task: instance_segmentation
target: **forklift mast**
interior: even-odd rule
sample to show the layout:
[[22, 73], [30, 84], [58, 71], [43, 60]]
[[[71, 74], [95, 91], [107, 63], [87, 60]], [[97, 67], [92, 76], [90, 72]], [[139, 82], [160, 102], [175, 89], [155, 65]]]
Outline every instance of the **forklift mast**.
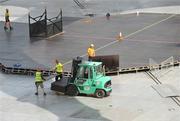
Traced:
[[79, 65], [78, 64], [82, 63], [83, 59], [82, 57], [76, 57], [78, 58], [73, 59], [71, 71], [72, 77], [71, 81], [72, 83], [75, 79], [77, 75], [77, 72], [79, 68]]

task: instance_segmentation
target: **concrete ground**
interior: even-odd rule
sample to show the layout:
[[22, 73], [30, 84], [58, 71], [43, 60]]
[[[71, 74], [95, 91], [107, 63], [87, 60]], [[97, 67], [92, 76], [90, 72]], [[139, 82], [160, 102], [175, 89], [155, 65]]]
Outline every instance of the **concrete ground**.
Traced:
[[[157, 84], [144, 72], [135, 74], [125, 74], [112, 77], [112, 85], [113, 91], [111, 96], [102, 99], [98, 99], [93, 97], [88, 97], [82, 96], [72, 97], [61, 95], [57, 95], [50, 90], [50, 84], [52, 80], [45, 82], [45, 91], [47, 92], [47, 96], [43, 96], [42, 93], [38, 96], [33, 95], [35, 91], [34, 84], [34, 78], [32, 77], [12, 75], [0, 74], [0, 115], [0, 120], [3, 121], [153, 121], [180, 121], [180, 108], [170, 97], [164, 98], [152, 87]], [[180, 74], [180, 68], [178, 67], [163, 70], [159, 71], [154, 74], [162, 83], [170, 85], [177, 90], [176, 94], [177, 92], [180, 96], [180, 84], [178, 75]]]
[[[52, 2], [48, 0], [24, 1], [14, 0], [16, 1], [5, 0], [7, 1], [1, 1], [0, 14], [0, 20], [4, 20], [4, 12], [5, 8], [9, 8], [12, 16], [11, 16], [14, 28], [14, 30], [10, 32], [6, 32], [2, 29], [0, 29], [0, 62], [6, 66], [12, 67], [15, 64], [20, 63], [22, 68], [35, 68], [40, 67], [45, 68], [49, 68], [53, 67], [53, 60], [57, 58], [64, 64], [66, 71], [70, 70], [72, 58], [79, 56], [86, 56], [86, 49], [89, 47], [90, 43], [94, 43], [97, 50], [97, 55], [101, 55], [118, 54], [120, 57], [120, 67], [125, 68], [137, 66], [144, 66], [149, 64], [149, 58], [152, 58], [159, 63], [172, 56], [177, 60], [179, 60], [179, 36], [178, 32], [180, 27], [179, 20], [179, 14], [178, 10], [180, 2], [176, 0], [171, 1], [165, 0], [152, 1], [148, 0], [126, 0], [128, 1], [116, 0], [111, 1], [105, 0], [103, 3], [102, 0], [97, 1], [95, 0], [78, 0], [87, 8], [82, 10], [71, 0], [55, 0]], [[30, 12], [33, 17], [39, 15], [43, 12], [44, 8], [47, 8], [49, 17], [56, 16], [59, 11], [59, 7], [63, 9], [64, 23], [64, 30], [66, 34], [47, 39], [42, 39], [35, 41], [29, 38], [27, 19], [27, 14]], [[93, 13], [97, 15], [93, 18], [85, 17], [80, 11], [88, 12], [86, 10], [93, 10]], [[126, 39], [120, 42], [116, 41], [116, 38], [120, 31]], [[105, 19], [106, 8], [112, 15], [109, 21]], [[138, 17], [134, 14], [137, 10], [141, 13]], [[3, 28], [4, 22], [0, 22], [0, 26]], [[151, 8], [153, 7], [159, 7], [157, 8]]]
[[[10, 32], [4, 32], [4, 30], [0, 30], [1, 37], [0, 40], [0, 62], [4, 65], [12, 67], [15, 63], [20, 63], [22, 68], [35, 68], [39, 67], [48, 68], [53, 68], [53, 60], [57, 58], [64, 64], [66, 70], [70, 70], [71, 66], [71, 62], [72, 58], [79, 56], [86, 56], [87, 49], [91, 43], [95, 44], [96, 51], [96, 55], [111, 55], [116, 54], [120, 56], [120, 67], [126, 68], [130, 67], [139, 66], [144, 66], [149, 64], [149, 58], [152, 58], [159, 63], [163, 61], [172, 56], [177, 60], [179, 60], [180, 51], [179, 46], [179, 39], [180, 37], [178, 33], [180, 26], [178, 21], [180, 17], [179, 15], [170, 14], [141, 14], [137, 17], [136, 14], [129, 14], [127, 15], [122, 15], [112, 16], [110, 20], [108, 20], [104, 17], [91, 18], [79, 20], [80, 19], [73, 20], [65, 25], [64, 28], [65, 33], [62, 35], [56, 36], [52, 38], [36, 40], [35, 41], [29, 38], [28, 25], [23, 23], [13, 23], [14, 30]], [[116, 38], [118, 36], [119, 32], [122, 32], [125, 39], [121, 41], [117, 41]], [[0, 26], [3, 26], [3, 22], [1, 22]], [[66, 18], [64, 21], [66, 22]]]
[[[3, 11], [7, 6], [14, 12], [12, 17], [14, 22], [19, 22], [14, 24], [15, 27], [14, 32], [5, 33], [1, 29], [0, 48], [1, 48], [0, 55], [1, 62], [8, 62], [10, 60], [14, 62], [20, 62], [29, 67], [28, 63], [33, 63], [33, 66], [45, 65], [51, 63], [52, 57], [58, 57], [70, 55], [67, 59], [61, 60], [65, 63], [69, 63], [73, 54], [68, 49], [71, 48], [71, 45], [66, 46], [65, 51], [59, 50], [63, 52], [61, 56], [57, 53], [52, 53], [57, 50], [49, 49], [49, 45], [60, 46], [65, 46], [68, 39], [76, 49], [83, 50], [83, 52], [79, 51], [74, 55], [84, 55], [84, 52], [89, 44], [95, 41], [97, 48], [101, 48], [102, 42], [113, 44], [108, 50], [99, 49], [98, 54], [102, 54], [108, 51], [114, 54], [114, 51], [110, 49], [115, 47], [116, 52], [120, 52], [123, 58], [122, 62], [130, 65], [132, 60], [136, 64], [144, 64], [148, 63], [148, 58], [152, 58], [159, 63], [172, 55], [177, 59], [179, 58], [179, 15], [174, 15], [179, 7], [173, 5], [179, 5], [180, 1], [176, 0], [125, 0], [80, 0], [86, 8], [85, 10], [80, 9], [72, 0], [53, 0], [33, 0], [29, 1], [21, 0], [0, 0], [0, 20], [3, 20]], [[50, 85], [53, 80], [45, 82], [45, 90], [48, 95], [44, 97], [41, 93], [39, 96], [35, 96], [34, 77], [0, 74], [0, 121], [180, 121], [180, 107], [172, 100], [174, 92], [180, 101], [180, 84], [178, 75], [180, 75], [180, 67], [157, 71], [151, 72], [161, 81], [161, 85], [157, 84], [145, 72], [134, 74], [125, 74], [112, 77], [112, 83], [113, 91], [111, 96], [101, 99], [97, 99], [93, 97], [85, 97], [81, 96], [73, 97], [65, 96], [61, 94], [57, 95], [50, 90]], [[98, 16], [92, 19], [86, 18], [82, 21], [72, 22], [68, 23], [65, 28], [66, 34], [62, 37], [55, 37], [53, 42], [51, 41], [42, 40], [32, 43], [29, 41], [27, 23], [27, 15], [29, 11], [35, 16], [40, 14], [44, 8], [47, 8], [51, 16], [55, 16], [59, 8], [63, 8], [64, 16], [77, 17], [83, 17], [87, 13], [93, 13]], [[129, 37], [125, 41], [119, 42], [113, 40], [121, 29], [124, 35]], [[111, 21], [107, 21], [104, 17], [106, 12], [115, 13]], [[151, 14], [141, 14], [136, 17], [136, 11], [144, 12], [144, 8], [150, 8], [145, 11]], [[36, 58], [43, 53], [47, 54], [48, 49], [50, 54], [54, 56], [43, 56]], [[162, 6], [173, 6], [167, 9], [163, 13]], [[159, 88], [168, 85], [174, 89], [168, 88]], [[121, 15], [118, 13], [134, 13], [127, 15]], [[106, 27], [111, 27], [112, 31], [107, 31]], [[40, 53], [36, 53], [39, 47], [41, 44]], [[77, 38], [78, 41], [70, 41], [73, 38]], [[152, 14], [158, 11], [163, 14]], [[84, 29], [90, 30], [91, 32], [85, 32]], [[3, 21], [0, 24], [3, 28]], [[161, 7], [157, 9], [151, 7]], [[88, 42], [83, 40], [88, 38]], [[76, 46], [80, 42], [80, 47]], [[16, 30], [17, 26], [21, 29]], [[134, 61], [139, 59], [143, 61]], [[162, 96], [169, 94], [170, 96]], [[60, 38], [63, 41], [59, 42]], [[16, 47], [20, 44], [19, 48]], [[140, 57], [146, 57], [145, 59]], [[115, 22], [118, 24], [113, 24]], [[96, 27], [96, 29], [91, 28]]]

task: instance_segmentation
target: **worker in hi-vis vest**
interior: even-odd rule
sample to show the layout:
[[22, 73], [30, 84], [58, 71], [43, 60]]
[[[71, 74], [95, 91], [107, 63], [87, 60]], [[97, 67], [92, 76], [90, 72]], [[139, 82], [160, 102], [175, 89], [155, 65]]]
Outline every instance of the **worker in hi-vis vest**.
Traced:
[[46, 95], [45, 90], [44, 92], [44, 88], [43, 81], [45, 81], [44, 76], [43, 78], [42, 73], [40, 69], [37, 69], [36, 73], [35, 74], [35, 79], [36, 91], [35, 95], [38, 95], [38, 90], [39, 86], [40, 86], [42, 90], [44, 95]]
[[55, 60], [56, 66], [55, 64], [55, 69], [54, 69], [56, 73], [55, 81], [58, 81], [62, 78], [63, 74], [63, 66], [57, 59]]
[[8, 26], [11, 31], [12, 29], [12, 28], [9, 17], [10, 17], [9, 12], [8, 8], [7, 10], [6, 8], [5, 15], [5, 21], [4, 28], [5, 30], [8, 29]]
[[87, 51], [88, 59], [90, 61], [92, 61], [92, 57], [95, 57], [95, 53], [94, 44], [91, 44]]

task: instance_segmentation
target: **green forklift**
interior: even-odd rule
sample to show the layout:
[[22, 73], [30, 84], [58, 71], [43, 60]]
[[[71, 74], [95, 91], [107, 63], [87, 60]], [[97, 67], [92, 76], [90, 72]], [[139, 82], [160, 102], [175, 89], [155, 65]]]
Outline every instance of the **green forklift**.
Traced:
[[102, 66], [102, 62], [83, 61], [83, 59], [79, 57], [75, 58], [77, 59], [73, 59], [72, 65], [71, 74], [70, 76], [64, 76], [58, 81], [51, 83], [51, 90], [64, 93], [65, 95], [74, 96], [80, 95], [83, 94], [88, 95], [92, 95], [98, 98], [102, 98], [110, 95], [111, 91], [112, 91], [111, 82], [111, 77], [107, 76], [105, 76], [105, 71], [103, 67]]

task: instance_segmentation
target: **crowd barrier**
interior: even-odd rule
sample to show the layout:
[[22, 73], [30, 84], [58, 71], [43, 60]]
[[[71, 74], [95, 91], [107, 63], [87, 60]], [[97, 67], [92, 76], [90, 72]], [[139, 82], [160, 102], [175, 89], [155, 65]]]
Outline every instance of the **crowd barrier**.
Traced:
[[[5, 66], [0, 63], [0, 70], [4, 73], [9, 74], [13, 74], [28, 75], [33, 76], [35, 74], [36, 70], [37, 69], [29, 69], [23, 68], [7, 67]], [[148, 71], [153, 67], [145, 66], [141, 66], [139, 67], [122, 68], [115, 71], [106, 71], [106, 75], [115, 75], [127, 73], [134, 73], [139, 72]], [[54, 71], [46, 70], [41, 70], [41, 71], [44, 76], [48, 76], [55, 75], [55, 72]], [[175, 66], [179, 66], [180, 64], [180, 62], [178, 61], [174, 61], [172, 65], [172, 63], [166, 63], [166, 69], [168, 65], [169, 68], [170, 67]], [[160, 64], [159, 66], [154, 66], [154, 68], [162, 69], [165, 67]], [[71, 74], [71, 72], [67, 72], [69, 71], [65, 72], [64, 71], [64, 76], [72, 75]]]

